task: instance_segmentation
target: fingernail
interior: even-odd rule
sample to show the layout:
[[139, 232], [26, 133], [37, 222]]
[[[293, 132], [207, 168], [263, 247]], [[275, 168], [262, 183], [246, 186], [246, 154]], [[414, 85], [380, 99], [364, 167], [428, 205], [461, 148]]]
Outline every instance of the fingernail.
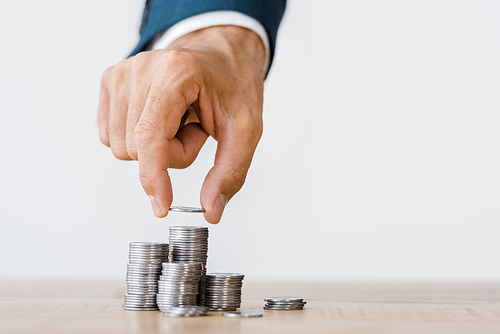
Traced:
[[213, 207], [214, 212], [219, 221], [220, 221], [226, 205], [227, 204], [227, 200], [225, 196], [224, 195], [220, 195], [216, 200]]
[[149, 196], [151, 203], [152, 209], [155, 215], [155, 216], [159, 217], [162, 213], [163, 211], [159, 205], [156, 199], [151, 195], [149, 195]]

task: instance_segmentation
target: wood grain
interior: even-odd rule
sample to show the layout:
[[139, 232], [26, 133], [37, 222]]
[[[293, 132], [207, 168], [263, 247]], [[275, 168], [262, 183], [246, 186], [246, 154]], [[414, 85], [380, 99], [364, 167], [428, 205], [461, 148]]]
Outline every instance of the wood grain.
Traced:
[[[405, 284], [385, 283], [266, 283], [244, 282], [242, 310], [264, 312], [263, 318], [239, 319], [226, 318], [214, 311], [209, 317], [191, 318], [166, 318], [159, 312], [141, 312], [125, 311], [122, 307], [125, 284], [114, 282], [68, 281], [0, 281], [0, 333], [211, 333], [420, 333], [500, 333], [500, 283], [438, 284], [409, 283]], [[305, 298], [308, 302], [304, 311], [262, 311], [263, 298], [271, 296], [297, 296]]]

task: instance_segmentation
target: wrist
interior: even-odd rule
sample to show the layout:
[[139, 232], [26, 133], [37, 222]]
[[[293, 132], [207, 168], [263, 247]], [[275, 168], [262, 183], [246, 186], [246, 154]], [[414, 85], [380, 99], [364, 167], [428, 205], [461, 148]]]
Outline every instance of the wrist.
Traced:
[[266, 59], [265, 48], [262, 41], [258, 35], [251, 30], [242, 27], [230, 25], [223, 26], [216, 26], [204, 28], [190, 33], [180, 37], [170, 44], [169, 48], [177, 48], [197, 50], [208, 50], [217, 52], [237, 62], [244, 58], [251, 62], [263, 78], [267, 70], [266, 65]]

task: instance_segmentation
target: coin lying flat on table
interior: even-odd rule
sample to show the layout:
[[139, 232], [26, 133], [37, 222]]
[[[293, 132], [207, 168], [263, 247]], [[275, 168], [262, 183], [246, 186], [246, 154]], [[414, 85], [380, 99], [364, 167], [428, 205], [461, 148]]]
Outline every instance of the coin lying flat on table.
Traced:
[[307, 302], [302, 299], [304, 298], [292, 297], [271, 297], [263, 299], [267, 302], [266, 303], [263, 309], [270, 310], [303, 310], [304, 306]]
[[196, 213], [202, 213], [206, 211], [202, 208], [193, 207], [179, 206], [172, 206], [168, 209], [171, 211], [176, 212]]
[[256, 312], [224, 312], [226, 313], [222, 313], [222, 316], [234, 318], [245, 317], [243, 318], [256, 317], [262, 317], [263, 315], [262, 313]]
[[293, 297], [270, 297], [263, 299], [267, 302], [302, 302], [303, 300], [303, 298]]

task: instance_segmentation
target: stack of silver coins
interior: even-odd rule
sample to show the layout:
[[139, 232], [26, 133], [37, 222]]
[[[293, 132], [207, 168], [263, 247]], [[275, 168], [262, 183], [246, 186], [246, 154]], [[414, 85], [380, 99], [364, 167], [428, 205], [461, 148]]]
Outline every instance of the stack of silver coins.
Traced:
[[199, 263], [203, 264], [203, 274], [206, 273], [206, 266], [208, 255], [208, 238], [209, 232], [207, 227], [193, 226], [171, 226], [169, 240], [170, 245], [169, 262], [184, 262]]
[[302, 310], [307, 302], [302, 299], [304, 298], [292, 297], [271, 297], [264, 299], [266, 302], [264, 309], [269, 310]]
[[169, 245], [164, 243], [148, 242], [131, 242], [129, 246], [129, 262], [127, 265], [127, 274], [126, 278], [127, 288], [127, 292], [124, 296], [124, 303], [123, 305], [126, 310], [158, 310], [156, 303], [156, 295], [158, 287], [158, 279], [161, 272], [161, 263], [167, 261], [169, 250]]
[[209, 307], [211, 311], [235, 311], [241, 306], [241, 292], [244, 276], [245, 275], [232, 273], [210, 273], [205, 275], [205, 285], [204, 306]]
[[[206, 274], [206, 267], [208, 255], [208, 241], [209, 231], [207, 227], [193, 226], [171, 226], [170, 231], [169, 239], [170, 247], [169, 262], [176, 262], [200, 263], [203, 265], [202, 274]], [[197, 305], [204, 305], [204, 277], [205, 276], [201, 276], [199, 290], [200, 292], [197, 298]]]
[[176, 262], [166, 262], [162, 264], [163, 268], [161, 275], [158, 282], [158, 293], [156, 297], [156, 302], [159, 308], [162, 312], [167, 313], [171, 307], [188, 306], [197, 306], [197, 297], [199, 290], [199, 282], [202, 272], [202, 264], [198, 263]]

